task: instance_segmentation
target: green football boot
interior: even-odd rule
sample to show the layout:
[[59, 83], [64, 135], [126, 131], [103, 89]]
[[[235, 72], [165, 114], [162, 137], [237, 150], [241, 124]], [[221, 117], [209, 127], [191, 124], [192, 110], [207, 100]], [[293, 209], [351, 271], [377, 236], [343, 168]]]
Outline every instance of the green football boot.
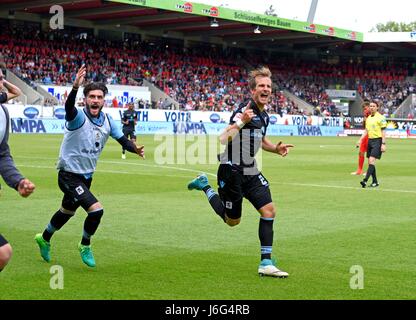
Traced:
[[78, 249], [79, 249], [82, 260], [87, 266], [91, 267], [95, 267], [96, 265], [94, 257], [90, 245], [83, 245], [80, 243], [79, 242]]
[[43, 239], [42, 235], [43, 234], [39, 233], [35, 235], [35, 240], [37, 243], [39, 247], [41, 256], [46, 262], [50, 262], [50, 243]]
[[194, 189], [199, 190], [203, 190], [204, 187], [208, 186], [208, 179], [206, 175], [207, 174], [200, 174], [194, 179], [188, 183], [188, 190], [192, 190]]

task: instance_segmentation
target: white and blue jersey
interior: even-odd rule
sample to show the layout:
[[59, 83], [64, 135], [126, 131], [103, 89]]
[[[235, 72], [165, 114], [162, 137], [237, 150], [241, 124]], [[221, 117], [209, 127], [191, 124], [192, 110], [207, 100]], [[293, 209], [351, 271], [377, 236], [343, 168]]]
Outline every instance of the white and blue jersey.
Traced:
[[66, 122], [65, 127], [64, 139], [61, 145], [57, 169], [83, 175], [88, 179], [91, 178], [96, 168], [97, 162], [100, 155], [109, 136], [116, 140], [122, 137], [123, 133], [119, 125], [112, 119], [110, 115], [100, 112], [99, 117], [95, 118], [90, 117], [85, 109], [78, 109], [76, 117], [72, 120]]

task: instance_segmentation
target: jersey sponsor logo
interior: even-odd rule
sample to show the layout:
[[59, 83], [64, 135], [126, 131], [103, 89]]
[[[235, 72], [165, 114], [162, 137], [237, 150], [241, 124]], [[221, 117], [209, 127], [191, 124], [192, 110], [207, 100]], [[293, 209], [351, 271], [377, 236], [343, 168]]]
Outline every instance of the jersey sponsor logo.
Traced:
[[76, 191], [78, 195], [80, 195], [84, 193], [84, 188], [83, 190], [82, 186], [79, 186], [75, 188]]
[[[95, 155], [100, 153], [101, 151], [101, 149], [95, 150], [89, 150], [84, 148], [80, 150], [82, 151], [81, 152], [85, 154], [93, 155], [93, 154]], [[100, 147], [99, 142], [97, 146], [97, 144], [95, 145], [98, 149]]]
[[260, 130], [256, 129], [252, 130], [248, 129], [242, 129], [244, 130], [248, 130], [246, 131], [250, 130], [250, 137], [256, 138], [260, 138], [260, 140], [264, 136], [266, 132], [265, 133], [265, 129], [263, 126]]

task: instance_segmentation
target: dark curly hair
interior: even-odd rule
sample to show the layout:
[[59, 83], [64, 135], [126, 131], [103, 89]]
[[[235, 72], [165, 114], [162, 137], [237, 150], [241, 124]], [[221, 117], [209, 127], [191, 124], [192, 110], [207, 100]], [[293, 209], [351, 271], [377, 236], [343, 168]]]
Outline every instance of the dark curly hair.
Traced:
[[97, 82], [93, 82], [88, 84], [84, 87], [84, 88], [83, 92], [85, 97], [87, 97], [89, 92], [95, 90], [100, 90], [103, 92], [104, 96], [108, 93], [108, 90], [105, 84]]

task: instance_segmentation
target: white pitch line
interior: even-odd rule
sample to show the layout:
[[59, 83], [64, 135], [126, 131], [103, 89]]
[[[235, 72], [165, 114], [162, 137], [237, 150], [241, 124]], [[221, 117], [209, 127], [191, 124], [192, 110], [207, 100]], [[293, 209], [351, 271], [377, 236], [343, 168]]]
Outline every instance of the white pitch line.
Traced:
[[[162, 165], [149, 164], [134, 162], [119, 161], [115, 161], [99, 160], [100, 163], [118, 164], [125, 165], [129, 165], [147, 167], [153, 168], [170, 169], [174, 170], [185, 171], [195, 173], [201, 173], [204, 171], [191, 169], [184, 168], [174, 167]], [[52, 160], [56, 161], [57, 159], [56, 158], [38, 157], [28, 157], [22, 156], [18, 158], [22, 158], [31, 159], [48, 160]], [[205, 173], [205, 174], [213, 177], [217, 177], [217, 175], [212, 173], [206, 172]], [[34, 168], [42, 168], [42, 166], [37, 167], [35, 165]], [[102, 169], [97, 171], [102, 171], [103, 173]], [[46, 167], [44, 168], [48, 168], [50, 167]]]
[[[134, 162], [130, 162], [122, 161], [124, 162], [119, 161], [115, 161], [99, 160], [100, 163], [116, 164], [125, 165], [129, 165], [140, 166], [156, 168], [169, 169], [175, 170], [184, 171], [195, 173], [201, 173], [204, 171], [200, 170], [196, 170], [192, 169], [175, 167], [163, 165], [153, 165]], [[56, 158], [38, 157], [28, 157], [22, 156], [18, 158], [22, 158], [32, 159], [47, 160], [57, 160]], [[210, 176], [216, 177], [216, 174], [208, 173], [206, 172], [204, 173]]]
[[[271, 182], [271, 184], [287, 185], [300, 186], [309, 187], [328, 188], [347, 189], [356, 190], [360, 190], [364, 188], [360, 187], [352, 187], [346, 186], [326, 185], [312, 184], [292, 183], [285, 183]], [[390, 192], [407, 193], [416, 194], [416, 191], [408, 190], [397, 190], [393, 189], [373, 188], [367, 188], [375, 191], [386, 192]]]
[[[154, 174], [150, 174], [141, 172], [123, 171], [109, 170], [99, 169], [94, 172], [110, 173], [115, 174], [126, 174], [147, 175], [156, 175]], [[45, 166], [31, 165], [17, 163], [17, 167], [37, 168], [42, 169], [56, 169], [56, 167], [50, 166]], [[142, 166], [148, 166], [160, 168], [171, 169], [175, 170], [188, 171], [197, 173], [201, 173], [201, 171], [194, 170], [181, 168], [171, 167], [159, 166], [143, 165], [142, 163]], [[163, 176], [174, 177], [182, 177], [184, 176], [176, 175], [168, 175], [164, 174]], [[208, 175], [216, 177], [216, 175], [211, 173], [205, 173]], [[126, 164], [124, 161], [122, 164]], [[134, 164], [137, 165], [141, 165], [139, 164]], [[131, 164], [133, 163], [129, 163], [127, 164]], [[113, 162], [116, 163], [118, 162]]]
[[[201, 173], [201, 171], [192, 169], [173, 167], [169, 166], [157, 165], [144, 164], [132, 162], [111, 161], [101, 160], [102, 163], [116, 164], [127, 165], [125, 164], [131, 165], [148, 167], [168, 169], [174, 170], [191, 172], [196, 173]], [[356, 190], [360, 190], [364, 188], [359, 187], [341, 186], [331, 185], [309, 184], [296, 183], [274, 182], [269, 182], [272, 184], [300, 186], [306, 187], [329, 188], [345, 189]], [[408, 193], [412, 194], [416, 194], [416, 191], [410, 190], [402, 190], [377, 188], [368, 188], [375, 191], [386, 192]], [[120, 171], [108, 171], [99, 169], [98, 172], [129, 174], [133, 174], [132, 172]], [[19, 165], [27, 167], [42, 168], [53, 169], [56, 167], [45, 166], [23, 165]], [[213, 177], [217, 177], [216, 174], [204, 172], [206, 174]], [[39, 158], [47, 160], [45, 159], [51, 160], [51, 158]], [[142, 174], [141, 172], [137, 174]]]
[[321, 145], [318, 147], [322, 148], [335, 147], [340, 147], [347, 148], [350, 146], [346, 145]]
[[[191, 169], [184, 168], [174, 167], [163, 165], [152, 165], [139, 163], [131, 162], [108, 161], [103, 160], [105, 161], [101, 161], [102, 163], [119, 164], [127, 164], [132, 165], [149, 167], [158, 168], [169, 169], [183, 171], [191, 172], [196, 173], [201, 173], [204, 171]], [[215, 177], [216, 177], [216, 174], [209, 173], [205, 172], [205, 174]]]

